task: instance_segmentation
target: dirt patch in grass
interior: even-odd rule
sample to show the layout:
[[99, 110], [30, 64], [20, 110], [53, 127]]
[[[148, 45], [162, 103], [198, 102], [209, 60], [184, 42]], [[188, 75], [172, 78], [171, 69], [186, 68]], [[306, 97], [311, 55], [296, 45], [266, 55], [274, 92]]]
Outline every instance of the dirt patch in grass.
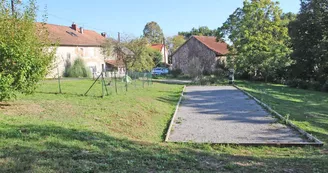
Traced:
[[2, 111], [5, 115], [9, 115], [9, 116], [13, 115], [17, 116], [18, 114], [19, 116], [26, 115], [36, 115], [42, 113], [45, 109], [40, 106], [39, 104], [31, 103], [27, 103], [21, 102], [19, 103], [12, 103], [8, 104], [5, 106], [1, 106]]

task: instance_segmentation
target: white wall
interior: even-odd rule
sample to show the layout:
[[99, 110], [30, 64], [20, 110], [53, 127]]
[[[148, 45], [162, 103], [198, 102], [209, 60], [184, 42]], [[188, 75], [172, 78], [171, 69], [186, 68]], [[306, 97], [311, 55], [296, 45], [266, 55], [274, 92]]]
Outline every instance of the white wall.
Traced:
[[82, 47], [74, 46], [76, 47], [70, 46], [58, 46], [57, 49], [56, 53], [56, 57], [53, 68], [47, 76], [47, 78], [54, 78], [58, 76], [57, 70], [58, 71], [59, 69], [59, 73], [62, 77], [65, 69], [65, 64], [66, 64], [68, 60], [72, 65], [77, 58], [81, 58], [84, 60], [86, 67], [88, 67], [92, 73], [91, 69], [94, 68], [96, 73], [95, 74], [95, 75], [99, 75], [101, 73], [102, 69], [102, 64], [105, 64], [104, 60], [105, 58], [101, 53], [101, 48], [99, 47]]
[[168, 50], [167, 49], [163, 47], [161, 51], [162, 56], [163, 54], [163, 58], [162, 62], [167, 63], [168, 63]]

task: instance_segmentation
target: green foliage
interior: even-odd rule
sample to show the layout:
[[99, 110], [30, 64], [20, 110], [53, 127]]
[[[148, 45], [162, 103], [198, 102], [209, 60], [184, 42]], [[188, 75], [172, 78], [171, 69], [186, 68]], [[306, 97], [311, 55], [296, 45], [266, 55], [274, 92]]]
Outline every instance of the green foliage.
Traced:
[[145, 71], [151, 71], [151, 70], [155, 65], [154, 66], [153, 55], [153, 51], [149, 46], [148, 48], [147, 40], [144, 38], [137, 38], [135, 39], [134, 39], [124, 43], [124, 45], [134, 53], [133, 59], [129, 60], [131, 61], [127, 63], [128, 69], [128, 70], [133, 71], [140, 71], [138, 72]]
[[216, 36], [217, 31], [216, 29], [212, 30], [210, 29], [206, 26], [202, 26], [198, 28], [192, 28], [191, 31], [187, 32], [178, 32], [178, 35], [184, 36], [187, 39], [194, 35], [201, 36]]
[[218, 39], [225, 38], [227, 37], [233, 44], [230, 48], [231, 54], [235, 55], [228, 57], [234, 59], [227, 62], [233, 62], [236, 68], [236, 73], [246, 73], [251, 76], [264, 79], [268, 79], [268, 77], [276, 77], [278, 71], [290, 65], [292, 62], [289, 57], [291, 50], [286, 44], [290, 39], [288, 35], [288, 28], [283, 23], [281, 18], [282, 14], [282, 10], [279, 8], [278, 3], [270, 0], [255, 0], [249, 1], [245, 0], [242, 8], [238, 8], [223, 25], [219, 30], [220, 32]]
[[71, 66], [64, 70], [67, 72], [67, 76], [65, 77], [77, 77], [75, 78], [84, 77], [90, 77], [91, 75], [91, 74], [90, 70], [86, 67], [84, 62], [83, 59], [79, 58], [78, 58], [74, 61], [73, 66]]
[[155, 22], [153, 21], [146, 24], [144, 30], [143, 29], [144, 36], [148, 41], [149, 43], [154, 44], [158, 43], [162, 43], [164, 39], [164, 35], [162, 30], [158, 24]]
[[161, 65], [161, 63], [163, 59], [163, 55], [161, 54], [162, 53], [156, 50], [150, 50], [152, 51], [148, 51], [150, 52], [150, 56], [154, 58], [153, 59], [154, 64], [156, 67]]
[[186, 42], [185, 38], [183, 37], [185, 36], [179, 35], [175, 35], [177, 36], [169, 37], [166, 39], [166, 44], [168, 47], [169, 53], [171, 54], [175, 52], [178, 48]]
[[35, 24], [36, 16], [36, 4], [34, 0], [29, 1], [26, 5], [16, 4], [17, 7], [22, 7], [16, 9], [24, 9], [16, 11], [14, 15], [10, 12], [11, 7], [7, 2], [2, 0], [0, 3], [0, 63], [0, 100], [9, 99], [15, 97], [17, 93], [22, 93], [29, 94], [34, 91], [39, 80], [43, 79], [53, 61], [55, 50], [50, 48], [51, 44], [48, 40], [48, 33], [42, 23]]
[[295, 21], [290, 24], [290, 34], [294, 51], [292, 55], [292, 59], [296, 62], [292, 67], [292, 72], [291, 77], [301, 79], [305, 81], [312, 80], [320, 82], [322, 86], [328, 81], [328, 15], [327, 11], [328, 1], [326, 0], [301, 0], [301, 7], [300, 12], [297, 17]]
[[288, 86], [294, 88], [307, 89], [319, 91], [325, 91], [324, 87], [323, 86], [320, 82], [316, 81], [307, 81], [300, 79], [291, 79], [293, 80], [288, 80], [286, 83]]
[[148, 47], [148, 43], [146, 38], [138, 38], [130, 39], [122, 37], [121, 38], [121, 42], [116, 41], [111, 39], [107, 39], [107, 40], [102, 46], [102, 53], [106, 56], [112, 56], [117, 57], [117, 61], [122, 63], [125, 67], [126, 68], [126, 72], [131, 71], [149, 71], [155, 66], [153, 60], [152, 54], [152, 50]]

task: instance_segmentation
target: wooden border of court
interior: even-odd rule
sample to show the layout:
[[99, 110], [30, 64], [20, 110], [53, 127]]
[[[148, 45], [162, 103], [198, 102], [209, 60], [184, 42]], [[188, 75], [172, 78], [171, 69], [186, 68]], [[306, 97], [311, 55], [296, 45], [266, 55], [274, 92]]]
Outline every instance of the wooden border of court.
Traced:
[[179, 100], [176, 106], [175, 111], [170, 123], [168, 130], [166, 134], [165, 142], [168, 142], [170, 133], [171, 133], [174, 122], [176, 116], [180, 105], [186, 88], [186, 85], [184, 85], [184, 87], [179, 99]]
[[286, 122], [286, 124], [297, 131], [302, 135], [306, 137], [309, 140], [314, 142], [312, 142], [288, 143], [284, 145], [288, 145], [298, 146], [307, 145], [323, 147], [324, 143], [312, 135], [301, 129], [294, 124], [290, 121], [285, 118], [280, 114], [274, 110], [266, 104], [259, 100], [255, 97], [242, 89], [236, 85], [232, 85], [236, 88], [241, 91], [248, 96], [254, 100], [260, 105], [266, 109], [271, 113], [277, 117], [281, 120], [285, 122]]

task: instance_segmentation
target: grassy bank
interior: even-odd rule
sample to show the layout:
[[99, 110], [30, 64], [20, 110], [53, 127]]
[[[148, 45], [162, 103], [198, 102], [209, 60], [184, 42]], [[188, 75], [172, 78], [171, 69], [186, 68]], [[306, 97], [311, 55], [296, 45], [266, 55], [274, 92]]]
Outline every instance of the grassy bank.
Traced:
[[[81, 96], [88, 88], [92, 82], [88, 80], [73, 80], [69, 81], [63, 81], [62, 85], [64, 94], [54, 94], [58, 89], [55, 81], [46, 81], [42, 83], [36, 94], [29, 96], [19, 96], [17, 101], [0, 103], [0, 172], [328, 172], [328, 155], [327, 148], [317, 148], [307, 147], [301, 148], [249, 147], [212, 145], [204, 144], [199, 145], [193, 144], [169, 144], [162, 142], [165, 136], [167, 126], [173, 112], [183, 86], [179, 85], [156, 84], [142, 88], [136, 88], [126, 93], [122, 91], [118, 94], [112, 94], [102, 99], [98, 97], [101, 93], [101, 85], [97, 84], [88, 97]], [[255, 93], [259, 90], [257, 84], [239, 83], [246, 89]], [[305, 98], [317, 104], [316, 97]], [[317, 137], [326, 142], [327, 138], [323, 135]], [[291, 94], [295, 91], [287, 91], [286, 95]], [[326, 110], [324, 104], [322, 110]], [[314, 106], [313, 111], [318, 110]], [[314, 123], [312, 127], [318, 127]], [[279, 104], [276, 108], [280, 106], [284, 104]], [[271, 97], [269, 93], [267, 97]]]

